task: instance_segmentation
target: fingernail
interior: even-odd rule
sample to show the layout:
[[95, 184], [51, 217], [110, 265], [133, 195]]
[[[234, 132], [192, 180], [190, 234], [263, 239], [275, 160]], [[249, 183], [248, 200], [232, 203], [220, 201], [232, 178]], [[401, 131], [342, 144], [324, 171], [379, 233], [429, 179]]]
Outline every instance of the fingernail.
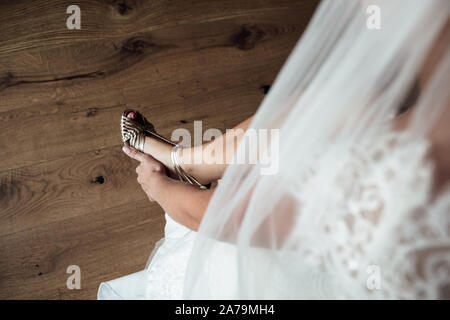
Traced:
[[123, 152], [127, 153], [127, 155], [130, 151], [130, 148], [127, 146], [123, 146], [122, 148]]

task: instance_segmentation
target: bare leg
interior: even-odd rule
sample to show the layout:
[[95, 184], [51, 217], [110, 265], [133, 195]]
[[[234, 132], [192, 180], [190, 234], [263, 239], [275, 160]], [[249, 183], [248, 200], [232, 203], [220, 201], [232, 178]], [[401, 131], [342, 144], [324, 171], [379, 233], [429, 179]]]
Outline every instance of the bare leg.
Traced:
[[[221, 178], [228, 164], [232, 158], [238, 145], [249, 125], [253, 117], [250, 117], [236, 126], [233, 134], [229, 132], [211, 142], [206, 143], [200, 146], [185, 148], [179, 150], [179, 154], [180, 164], [185, 171], [194, 177], [202, 184], [207, 184]], [[146, 137], [144, 148], [144, 152], [152, 156], [157, 160], [164, 164], [171, 172], [174, 177], [174, 170], [171, 158], [172, 146], [154, 137]], [[202, 162], [195, 162], [194, 159], [202, 159]], [[219, 152], [209, 151], [207, 150], [219, 150]], [[132, 113], [128, 117], [133, 118]]]

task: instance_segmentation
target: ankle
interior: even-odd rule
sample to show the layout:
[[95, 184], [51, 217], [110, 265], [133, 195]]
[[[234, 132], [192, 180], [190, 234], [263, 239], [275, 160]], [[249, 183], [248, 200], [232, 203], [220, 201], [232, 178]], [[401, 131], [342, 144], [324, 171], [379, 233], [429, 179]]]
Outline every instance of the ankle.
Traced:
[[173, 170], [173, 167], [171, 159], [171, 155], [172, 147], [171, 145], [156, 138], [147, 136], [145, 141], [144, 150], [145, 153], [150, 155], [165, 165], [168, 169]]
[[194, 172], [194, 168], [193, 164], [195, 159], [194, 160], [194, 155], [193, 148], [191, 147], [186, 147], [178, 150], [178, 154], [180, 162], [180, 165], [184, 171], [185, 171], [192, 176]]

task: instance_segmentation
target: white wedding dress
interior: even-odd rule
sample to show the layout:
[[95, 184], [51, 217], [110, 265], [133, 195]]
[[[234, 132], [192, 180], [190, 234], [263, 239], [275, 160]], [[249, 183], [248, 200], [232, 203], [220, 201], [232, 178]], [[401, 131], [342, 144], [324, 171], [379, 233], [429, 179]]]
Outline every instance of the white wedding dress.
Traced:
[[181, 299], [183, 294], [183, 289], [184, 277], [188, 261], [192, 248], [196, 233], [173, 220], [168, 214], [165, 214], [166, 222], [164, 233], [164, 238], [158, 241], [150, 257], [144, 270], [110, 281], [101, 283], [98, 292], [98, 299], [104, 300], [141, 299]]
[[[440, 38], [450, 16], [450, 2], [446, 0], [370, 0], [328, 0], [321, 3], [307, 29], [282, 69], [251, 123], [249, 130], [279, 130], [279, 140], [271, 136], [267, 145], [260, 147], [261, 159], [270, 161], [251, 165], [229, 165], [209, 204], [197, 233], [190, 231], [166, 216], [165, 238], [159, 241], [144, 271], [100, 284], [98, 299], [429, 299], [450, 298], [450, 191], [448, 186], [435, 187], [443, 166], [431, 155], [444, 154], [450, 138], [448, 126], [450, 122], [450, 42]], [[420, 85], [404, 127], [397, 127], [399, 108], [418, 78]], [[247, 135], [236, 150], [236, 157], [248, 154]], [[271, 175], [262, 174], [262, 168], [275, 163], [276, 172]], [[374, 28], [371, 13], [378, 11], [381, 24]], [[429, 69], [428, 56], [433, 56], [434, 69]]]

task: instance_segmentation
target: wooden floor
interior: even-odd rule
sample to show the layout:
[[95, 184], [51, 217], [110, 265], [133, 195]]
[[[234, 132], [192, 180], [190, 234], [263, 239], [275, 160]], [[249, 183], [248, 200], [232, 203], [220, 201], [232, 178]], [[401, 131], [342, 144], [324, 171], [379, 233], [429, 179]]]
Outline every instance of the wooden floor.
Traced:
[[[0, 4], [0, 299], [94, 299], [99, 282], [142, 270], [155, 242], [163, 235], [164, 219], [162, 209], [148, 201], [135, 180], [134, 163], [122, 154], [119, 127], [120, 112], [127, 107], [139, 109], [153, 122], [160, 133], [169, 137], [174, 129], [182, 127], [193, 130], [193, 120], [203, 120], [203, 128], [230, 128], [255, 112], [286, 58], [306, 26], [317, 4], [318, 0], [267, 0], [255, 1], [233, 0], [189, 0], [155, 1], [81, 0], [76, 2], [81, 8], [81, 30], [68, 30], [66, 26], [66, 8], [74, 2], [61, 0], [42, 0], [26, 1], [2, 0]], [[66, 286], [68, 265], [78, 265], [81, 269], [81, 290], [69, 290]]]

